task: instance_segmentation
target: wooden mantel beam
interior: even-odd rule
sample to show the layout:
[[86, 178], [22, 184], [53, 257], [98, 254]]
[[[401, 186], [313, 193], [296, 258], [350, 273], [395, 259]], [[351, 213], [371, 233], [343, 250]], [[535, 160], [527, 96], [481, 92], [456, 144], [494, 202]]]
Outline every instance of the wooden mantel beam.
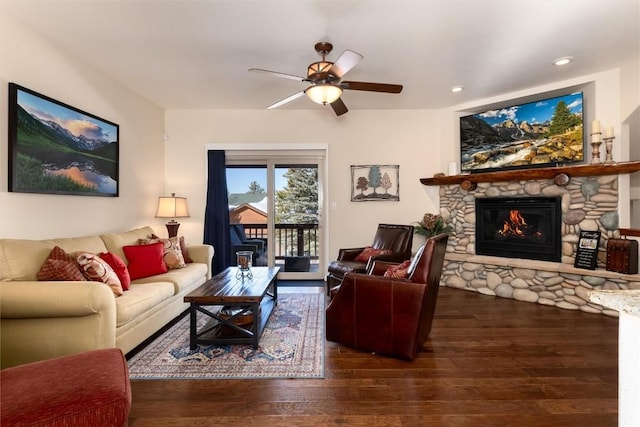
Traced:
[[529, 180], [546, 179], [551, 179], [561, 174], [571, 177], [595, 176], [610, 175], [628, 174], [640, 172], [640, 161], [629, 161], [610, 164], [591, 164], [572, 166], [563, 166], [539, 168], [524, 169], [490, 172], [482, 172], [471, 174], [448, 176], [444, 176], [429, 178], [421, 178], [420, 181], [423, 185], [432, 186], [461, 184], [464, 182], [475, 184], [482, 182], [499, 182]]

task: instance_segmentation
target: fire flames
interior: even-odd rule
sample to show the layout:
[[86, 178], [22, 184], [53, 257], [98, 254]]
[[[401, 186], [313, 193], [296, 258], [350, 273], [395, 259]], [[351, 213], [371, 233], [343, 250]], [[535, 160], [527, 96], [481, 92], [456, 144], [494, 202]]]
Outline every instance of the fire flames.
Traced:
[[[499, 234], [504, 236], [519, 237], [525, 237], [525, 231], [529, 225], [526, 222], [524, 217], [519, 210], [510, 210], [508, 219], [504, 221], [503, 225], [501, 230], [497, 230]], [[535, 235], [540, 235], [540, 232], [536, 232]]]

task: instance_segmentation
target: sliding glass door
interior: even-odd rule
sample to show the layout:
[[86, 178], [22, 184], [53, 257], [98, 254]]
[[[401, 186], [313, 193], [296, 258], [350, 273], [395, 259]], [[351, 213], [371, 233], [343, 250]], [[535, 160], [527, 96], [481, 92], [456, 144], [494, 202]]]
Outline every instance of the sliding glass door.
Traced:
[[289, 157], [247, 158], [246, 152], [243, 156], [227, 155], [227, 165], [226, 170], [229, 199], [229, 211], [231, 227], [244, 232], [244, 238], [248, 245], [253, 245], [257, 252], [255, 259], [256, 265], [281, 266], [281, 279], [322, 279], [324, 275], [324, 264], [322, 246], [322, 179], [323, 172], [322, 163], [315, 159]]

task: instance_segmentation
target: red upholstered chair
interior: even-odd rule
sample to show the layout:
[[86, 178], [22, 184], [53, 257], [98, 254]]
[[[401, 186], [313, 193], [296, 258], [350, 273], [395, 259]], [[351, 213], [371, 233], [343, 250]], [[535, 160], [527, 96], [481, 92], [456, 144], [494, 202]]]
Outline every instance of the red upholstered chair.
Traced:
[[109, 348], [74, 354], [12, 367], [0, 370], [0, 423], [1, 427], [18, 426], [126, 426], [131, 405], [131, 391], [128, 373], [128, 367], [121, 350], [117, 348]]
[[414, 231], [414, 227], [410, 225], [379, 224], [371, 246], [373, 249], [390, 251], [390, 253], [371, 256], [366, 262], [355, 260], [366, 247], [340, 249], [337, 260], [333, 261], [329, 264], [327, 278], [327, 293], [330, 294], [330, 290], [338, 287], [346, 273], [351, 272], [363, 273], [367, 271], [367, 266], [376, 260], [381, 260], [395, 262], [400, 262], [410, 258]]
[[[326, 340], [337, 342], [347, 346], [394, 357], [413, 360], [430, 332], [433, 321], [448, 237], [445, 233], [427, 240], [415, 256], [409, 269], [407, 278], [396, 278], [357, 273], [347, 273], [326, 310]], [[369, 271], [382, 271], [374, 264]]]

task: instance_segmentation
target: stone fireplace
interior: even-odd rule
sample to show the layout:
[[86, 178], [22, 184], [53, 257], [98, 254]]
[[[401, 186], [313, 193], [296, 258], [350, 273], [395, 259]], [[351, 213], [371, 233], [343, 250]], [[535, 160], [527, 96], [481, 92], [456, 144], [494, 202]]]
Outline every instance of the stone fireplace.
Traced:
[[[589, 165], [561, 168], [546, 168], [542, 171], [516, 171], [481, 174], [487, 177], [463, 176], [421, 179], [424, 185], [440, 185], [440, 213], [455, 229], [449, 239], [442, 282], [447, 286], [492, 295], [567, 309], [618, 316], [617, 311], [607, 309], [589, 300], [590, 290], [617, 290], [640, 289], [640, 275], [625, 275], [606, 270], [606, 243], [609, 238], [618, 237], [618, 174], [640, 171], [640, 163], [634, 162], [631, 168], [620, 171], [613, 167], [607, 170]], [[476, 202], [499, 198], [524, 199], [559, 199], [559, 240], [551, 244], [560, 250], [550, 260], [538, 260], [508, 257], [504, 254], [484, 255], [476, 251], [479, 219]], [[598, 252], [598, 265], [596, 270], [577, 269], [573, 266], [581, 230], [601, 231], [601, 240]], [[562, 180], [553, 178], [564, 171], [569, 174], [576, 170], [575, 175], [569, 177], [563, 173]], [[493, 212], [495, 222], [503, 214]]]

